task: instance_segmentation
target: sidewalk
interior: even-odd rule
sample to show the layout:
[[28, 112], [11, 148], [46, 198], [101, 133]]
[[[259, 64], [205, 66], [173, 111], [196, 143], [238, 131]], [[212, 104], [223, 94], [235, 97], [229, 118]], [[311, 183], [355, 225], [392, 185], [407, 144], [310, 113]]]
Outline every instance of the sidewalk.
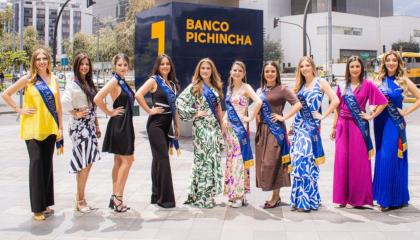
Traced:
[[[319, 184], [323, 206], [317, 212], [305, 213], [292, 212], [287, 204], [289, 202], [290, 188], [283, 188], [281, 194], [284, 205], [275, 209], [266, 210], [261, 207], [270, 194], [255, 188], [255, 172], [251, 170], [252, 192], [248, 196], [249, 206], [237, 209], [229, 208], [226, 197], [220, 196], [216, 199], [217, 205], [214, 209], [200, 209], [182, 205], [186, 198], [192, 159], [192, 138], [181, 138], [182, 155], [171, 160], [171, 164], [177, 207], [173, 209], [163, 209], [150, 204], [151, 180], [150, 181], [151, 153], [145, 128], [147, 118], [144, 113], [134, 119], [136, 138], [135, 160], [128, 179], [124, 198], [132, 210], [122, 214], [115, 213], [107, 208], [111, 191], [111, 171], [113, 163], [113, 156], [109, 154], [102, 154], [102, 159], [93, 166], [88, 183], [86, 200], [98, 210], [88, 214], [82, 215], [73, 210], [75, 194], [75, 176], [68, 173], [68, 163], [71, 152], [71, 143], [66, 130], [65, 139], [65, 154], [54, 159], [55, 197], [55, 215], [40, 223], [32, 221], [29, 201], [28, 184], [28, 157], [24, 142], [18, 139], [19, 127], [14, 114], [5, 114], [0, 116], [0, 186], [1, 197], [0, 220], [0, 239], [60, 239], [75, 240], [90, 239], [94, 240], [107, 239], [193, 239], [208, 240], [212, 239], [299, 240], [347, 240], [382, 239], [409, 240], [420, 239], [420, 163], [418, 157], [420, 153], [420, 111], [408, 117], [409, 171], [409, 185], [411, 198], [409, 207], [384, 213], [375, 210], [341, 209], [335, 208], [331, 201], [332, 197], [333, 159], [334, 144], [328, 137], [332, 121], [331, 117], [324, 121], [322, 127], [322, 135], [327, 161], [321, 168]], [[101, 131], [105, 132], [107, 119], [101, 116], [100, 121]], [[252, 142], [255, 133], [254, 124], [252, 125]]]

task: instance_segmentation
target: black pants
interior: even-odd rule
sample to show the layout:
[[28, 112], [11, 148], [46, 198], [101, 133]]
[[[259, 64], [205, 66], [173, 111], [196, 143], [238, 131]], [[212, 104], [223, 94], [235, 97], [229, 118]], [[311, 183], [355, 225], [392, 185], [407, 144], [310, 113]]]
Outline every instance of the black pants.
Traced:
[[53, 171], [53, 157], [56, 138], [56, 135], [50, 135], [45, 140], [41, 141], [33, 139], [25, 141], [27, 146], [28, 151], [30, 160], [29, 173], [29, 184], [31, 208], [32, 212], [37, 213], [45, 211], [48, 206], [54, 205]]
[[151, 175], [152, 183], [152, 190], [151, 203], [157, 203], [160, 207], [169, 208], [175, 207], [175, 200], [172, 180], [168, 149], [169, 141], [168, 133], [171, 125], [172, 115], [170, 114], [159, 114], [149, 117], [147, 124], [147, 130], [153, 158], [152, 163]]

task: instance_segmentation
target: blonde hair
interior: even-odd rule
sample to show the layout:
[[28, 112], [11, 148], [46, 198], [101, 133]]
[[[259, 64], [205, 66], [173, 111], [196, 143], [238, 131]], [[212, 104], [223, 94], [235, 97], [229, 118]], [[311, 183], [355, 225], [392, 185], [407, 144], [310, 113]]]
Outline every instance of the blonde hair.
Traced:
[[36, 81], [36, 76], [39, 74], [38, 69], [36, 66], [36, 61], [39, 54], [44, 54], [47, 58], [48, 62], [46, 71], [50, 78], [52, 77], [52, 69], [51, 58], [49, 54], [45, 49], [40, 48], [38, 49], [37, 49], [32, 53], [30, 67], [30, 82], [33, 83]]
[[302, 74], [300, 69], [300, 65], [305, 61], [306, 61], [311, 64], [313, 74], [315, 77], [317, 76], [315, 63], [314, 62], [312, 58], [308, 56], [305, 56], [300, 59], [296, 68], [296, 81], [295, 85], [293, 89], [294, 93], [298, 93], [298, 92], [305, 83], [306, 81], [305, 77]]
[[381, 60], [382, 61], [380, 66], [379, 71], [377, 78], [378, 79], [382, 81], [388, 74], [388, 70], [386, 67], [386, 60], [388, 56], [393, 55], [397, 58], [398, 66], [395, 74], [395, 78], [397, 82], [402, 88], [404, 91], [404, 95], [407, 91], [407, 77], [406, 72], [405, 65], [401, 56], [398, 51], [388, 50], [383, 56]]
[[220, 98], [223, 99], [223, 84], [214, 62], [209, 58], [205, 58], [200, 60], [196, 67], [192, 78], [193, 90], [194, 94], [198, 95], [202, 95], [203, 88], [203, 84], [204, 80], [201, 78], [200, 74], [200, 70], [201, 66], [203, 63], [207, 63], [210, 65], [211, 69], [210, 84], [216, 89], [218, 93]]
[[[237, 60], [235, 61], [234, 61], [231, 67], [231, 71], [235, 65], [237, 65], [243, 70], [244, 76], [242, 79], [243, 84], [244, 83], [247, 83], [246, 72], [246, 66], [244, 62]], [[232, 92], [233, 86], [233, 79], [231, 75], [229, 75], [228, 82], [228, 88], [230, 93]]]

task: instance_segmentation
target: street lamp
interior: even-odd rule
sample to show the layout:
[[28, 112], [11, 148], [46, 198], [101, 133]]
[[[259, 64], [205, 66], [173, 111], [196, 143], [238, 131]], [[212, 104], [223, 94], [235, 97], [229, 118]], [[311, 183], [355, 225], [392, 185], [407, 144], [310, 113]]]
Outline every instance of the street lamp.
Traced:
[[306, 37], [307, 33], [306, 35], [306, 28], [307, 14], [308, 8], [311, 1], [312, 0], [307, 0], [306, 5], [304, 10], [303, 25], [303, 56], [307, 56], [307, 52]]
[[[283, 23], [293, 25], [298, 27], [302, 29], [303, 31], [303, 27], [301, 25], [294, 23], [280, 20], [280, 18], [276, 17], [274, 19], [274, 27], [275, 29], [278, 25], [278, 23]], [[308, 40], [309, 48], [309, 54], [312, 58], [311, 46], [311, 42], [309, 37], [307, 33], [305, 31], [305, 34], [306, 38], [303, 38]]]

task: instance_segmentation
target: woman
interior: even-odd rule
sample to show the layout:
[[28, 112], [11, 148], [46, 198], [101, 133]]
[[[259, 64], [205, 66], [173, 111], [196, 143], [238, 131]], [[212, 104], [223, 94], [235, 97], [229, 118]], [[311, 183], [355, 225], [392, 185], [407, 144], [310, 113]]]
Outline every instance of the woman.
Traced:
[[[224, 124], [226, 131], [227, 153], [225, 172], [225, 176], [224, 194], [228, 196], [229, 200], [234, 208], [240, 207], [246, 204], [245, 194], [250, 191], [249, 169], [253, 164], [253, 156], [248, 132], [249, 128], [248, 123], [254, 119], [258, 113], [261, 106], [262, 102], [251, 87], [246, 80], [246, 68], [244, 63], [240, 61], [235, 61], [232, 65], [230, 72], [229, 83], [226, 101], [226, 112], [224, 116]], [[249, 99], [251, 99], [255, 105], [252, 113], [249, 118], [247, 115]]]
[[63, 95], [62, 103], [64, 112], [69, 112], [72, 116], [69, 125], [69, 134], [73, 144], [73, 148], [70, 163], [70, 173], [76, 173], [77, 188], [75, 209], [80, 212], [87, 213], [93, 209], [87, 203], [85, 199], [85, 192], [86, 184], [92, 164], [100, 159], [100, 155], [99, 151], [97, 138], [99, 138], [101, 134], [98, 121], [96, 114], [96, 108], [93, 99], [97, 92], [92, 79], [92, 66], [91, 61], [86, 54], [82, 53], [75, 57], [73, 67], [75, 79], [67, 84], [66, 89]]
[[179, 118], [184, 121], [188, 121], [193, 120], [192, 132], [193, 136], [194, 158], [192, 169], [192, 173], [188, 193], [188, 197], [185, 203], [202, 208], [211, 208], [215, 206], [214, 197], [222, 192], [222, 180], [223, 176], [220, 162], [224, 143], [220, 124], [222, 117], [221, 100], [223, 99], [222, 84], [219, 74], [212, 60], [205, 58], [200, 60], [195, 69], [191, 84], [181, 93], [176, 102]]
[[[175, 207], [175, 199], [172, 181], [171, 170], [169, 158], [169, 145], [171, 141], [176, 141], [179, 136], [179, 132], [178, 117], [176, 111], [175, 101], [179, 90], [179, 85], [176, 76], [174, 64], [168, 55], [162, 54], [156, 58], [152, 71], [151, 76], [141, 87], [137, 92], [135, 96], [141, 107], [150, 115], [147, 124], [147, 131], [152, 152], [153, 157], [151, 174], [152, 182], [152, 188], [151, 203], [156, 204], [164, 208], [171, 208]], [[153, 107], [151, 108], [148, 106], [144, 98], [147, 93], [151, 93]]]
[[[375, 82], [379, 88], [388, 100], [388, 104], [386, 108], [374, 121], [375, 143], [377, 151], [375, 159], [375, 165], [373, 185], [373, 192], [374, 198], [380, 206], [380, 210], [385, 211], [394, 208], [399, 208], [408, 205], [409, 200], [408, 181], [408, 160], [406, 134], [406, 124], [404, 117], [415, 111], [420, 105], [420, 93], [414, 83], [406, 77], [406, 73], [401, 56], [396, 52], [392, 51], [388, 51], [383, 57], [378, 76]], [[416, 102], [406, 109], [403, 109], [403, 99], [409, 91], [416, 99]]]
[[[274, 208], [280, 205], [281, 201], [280, 194], [280, 188], [290, 186], [290, 177], [289, 173], [290, 159], [289, 153], [290, 147], [287, 136], [285, 121], [294, 115], [302, 106], [291, 90], [281, 84], [280, 74], [278, 65], [274, 62], [268, 61], [263, 66], [261, 77], [261, 88], [257, 92], [263, 103], [260, 114], [257, 118], [257, 129], [255, 139], [256, 163], [256, 186], [264, 191], [272, 191], [271, 199], [265, 202], [264, 208]], [[283, 115], [283, 111], [287, 101], [292, 107], [287, 113]]]
[[[110, 200], [109, 207], [113, 209], [117, 212], [125, 212], [131, 208], [123, 204], [123, 195], [126, 182], [134, 157], [134, 142], [135, 138], [132, 117], [133, 119], [133, 113], [134, 93], [124, 79], [129, 67], [129, 58], [124, 53], [119, 53], [113, 57], [112, 61], [115, 71], [110, 81], [106, 83], [104, 87], [98, 92], [94, 99], [95, 104], [107, 115], [111, 116], [108, 123], [104, 139], [102, 151], [105, 152], [114, 153], [114, 164], [112, 172], [113, 192]], [[103, 99], [110, 93], [113, 103], [113, 109], [109, 110]]]
[[[341, 207], [345, 207], [347, 204], [353, 207], [373, 206], [372, 183], [371, 164], [370, 160], [374, 150], [370, 136], [369, 121], [379, 115], [386, 106], [387, 100], [372, 81], [363, 80], [364, 66], [360, 58], [356, 56], [352, 56], [347, 60], [345, 75], [345, 84], [337, 87], [337, 95], [340, 101], [340, 105], [335, 112], [334, 120], [331, 133], [331, 139], [335, 139], [335, 155], [334, 170], [333, 193], [333, 202], [337, 204]], [[376, 110], [368, 114], [365, 109], [368, 100], [370, 105], [377, 106]]]
[[[2, 96], [5, 102], [15, 111], [20, 115], [20, 136], [26, 143], [29, 155], [30, 162], [29, 171], [29, 182], [31, 209], [34, 214], [34, 220], [41, 221], [54, 212], [50, 207], [54, 204], [53, 171], [53, 162], [54, 144], [57, 146], [58, 153], [62, 153], [63, 143], [62, 138], [63, 134], [62, 113], [59, 86], [56, 78], [52, 75], [51, 66], [51, 58], [47, 51], [43, 49], [38, 49], [33, 52], [31, 59], [30, 72], [29, 76], [22, 77], [5, 91]], [[16, 92], [25, 88], [25, 93], [23, 96], [23, 107], [19, 108], [12, 97]]]
[[[324, 80], [316, 77], [316, 69], [314, 61], [310, 57], [306, 56], [301, 58], [297, 66], [296, 77], [296, 82], [294, 90], [299, 100], [302, 105], [302, 109], [297, 113], [293, 124], [294, 132], [293, 141], [291, 149], [292, 157], [292, 172], [293, 180], [291, 196], [291, 207], [295, 210], [309, 212], [312, 210], [317, 210], [321, 202], [317, 182], [319, 175], [319, 165], [323, 163], [325, 159], [319, 130], [321, 121], [327, 117], [339, 104], [339, 99], [334, 93], [329, 84]], [[322, 99], [325, 92], [329, 98], [330, 103], [326, 112], [321, 115], [321, 111]]]

